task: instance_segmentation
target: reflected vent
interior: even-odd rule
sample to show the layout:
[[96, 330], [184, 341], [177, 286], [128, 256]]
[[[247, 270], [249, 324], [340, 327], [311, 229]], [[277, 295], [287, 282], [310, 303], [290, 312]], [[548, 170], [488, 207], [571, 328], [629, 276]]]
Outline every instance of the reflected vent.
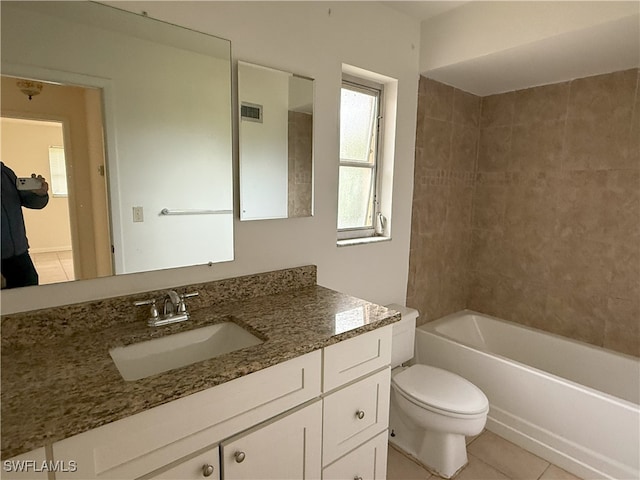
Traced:
[[263, 109], [262, 105], [254, 104], [243, 102], [241, 104], [241, 119], [244, 120], [262, 123], [263, 119], [262, 115]]

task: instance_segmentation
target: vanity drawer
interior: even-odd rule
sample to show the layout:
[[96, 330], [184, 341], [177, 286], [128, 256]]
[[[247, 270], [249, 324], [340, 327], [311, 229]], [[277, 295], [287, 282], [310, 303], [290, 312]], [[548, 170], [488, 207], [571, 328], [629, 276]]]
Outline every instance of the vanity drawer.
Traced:
[[365, 443], [327, 467], [323, 471], [323, 480], [338, 480], [351, 479], [374, 480], [382, 480], [386, 479], [388, 441], [387, 443], [388, 431], [387, 429], [372, 439]]
[[389, 325], [324, 348], [324, 362], [323, 391], [328, 392], [338, 387], [390, 364], [391, 356], [392, 326]]
[[323, 399], [323, 466], [327, 465], [384, 430], [388, 429], [390, 382], [390, 367], [333, 393]]
[[171, 402], [58, 442], [53, 444], [53, 460], [77, 460], [78, 471], [74, 473], [56, 474], [56, 480], [70, 479], [110, 479], [137, 478], [266, 420], [320, 395], [321, 371], [321, 351], [316, 351]]

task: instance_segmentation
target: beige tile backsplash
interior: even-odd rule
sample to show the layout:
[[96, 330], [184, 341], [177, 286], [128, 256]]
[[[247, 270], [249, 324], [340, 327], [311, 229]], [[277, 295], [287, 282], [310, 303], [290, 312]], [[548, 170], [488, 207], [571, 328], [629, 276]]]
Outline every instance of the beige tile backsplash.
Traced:
[[426, 78], [420, 79], [410, 267], [407, 304], [420, 310], [422, 323], [464, 308], [468, 308], [640, 357], [640, 122], [639, 69], [617, 72], [481, 98]]

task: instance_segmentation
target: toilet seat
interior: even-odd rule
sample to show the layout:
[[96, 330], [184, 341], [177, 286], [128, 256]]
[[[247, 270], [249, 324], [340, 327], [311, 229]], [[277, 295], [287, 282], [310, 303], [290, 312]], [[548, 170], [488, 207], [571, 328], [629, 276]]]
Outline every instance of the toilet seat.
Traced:
[[426, 365], [417, 364], [402, 370], [392, 377], [392, 383], [399, 393], [412, 402], [426, 409], [445, 415], [458, 417], [479, 415], [486, 413], [489, 407], [488, 399], [482, 391], [472, 383], [454, 373], [438, 368]]

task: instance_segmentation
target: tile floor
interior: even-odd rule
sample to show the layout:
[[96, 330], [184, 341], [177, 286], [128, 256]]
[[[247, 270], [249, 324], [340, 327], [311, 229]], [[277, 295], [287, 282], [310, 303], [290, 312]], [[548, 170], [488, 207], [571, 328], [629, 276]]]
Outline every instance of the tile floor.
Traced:
[[[456, 480], [581, 480], [573, 475], [519, 447], [491, 432], [485, 430], [482, 434], [470, 440], [467, 449], [469, 463], [456, 478]], [[438, 480], [439, 477], [432, 475], [426, 470], [394, 448], [390, 446], [388, 457], [387, 480]]]
[[75, 279], [74, 272], [73, 259], [71, 250], [63, 251], [40, 253], [31, 253], [30, 255], [39, 276], [39, 285], [54, 283], [63, 282]]

